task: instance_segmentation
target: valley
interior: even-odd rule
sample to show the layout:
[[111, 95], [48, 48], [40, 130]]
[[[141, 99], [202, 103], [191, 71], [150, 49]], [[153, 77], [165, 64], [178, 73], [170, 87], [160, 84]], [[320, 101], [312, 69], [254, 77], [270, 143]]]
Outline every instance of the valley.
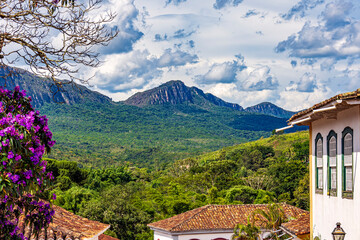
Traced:
[[[49, 119], [49, 126], [57, 143], [46, 157], [48, 171], [52, 171], [55, 178], [52, 186], [42, 193], [41, 197], [47, 199], [55, 193], [56, 197], [55, 204], [78, 215], [112, 225], [106, 234], [122, 240], [150, 240], [154, 236], [146, 224], [209, 204], [261, 204], [277, 202], [285, 202], [304, 209], [309, 209], [308, 163], [308, 131], [274, 134], [274, 129], [285, 126], [287, 118], [294, 113], [280, 108], [270, 103], [262, 103], [246, 109], [236, 104], [226, 102], [195, 87], [187, 87], [182, 81], [170, 81], [156, 88], [135, 94], [126, 101], [116, 102], [100, 94], [81, 86], [64, 85], [64, 92], [49, 95], [50, 83], [27, 72], [19, 72], [18, 76], [8, 83], [8, 88], [18, 85], [26, 90], [31, 97], [36, 108]], [[294, 127], [291, 131], [303, 130], [307, 128]]]
[[[287, 111], [270, 103], [262, 103], [245, 109], [237, 104], [229, 103], [196, 87], [189, 87], [180, 81], [170, 81], [148, 91], [136, 93], [124, 102], [114, 102], [109, 98], [97, 92], [92, 91], [83, 86], [74, 84], [63, 84], [63, 92], [51, 93], [52, 83], [48, 80], [37, 76], [21, 69], [3, 69], [1, 74], [4, 75], [10, 71], [17, 73], [5, 81], [9, 90], [17, 85], [26, 90], [28, 95], [32, 97], [32, 104], [49, 118], [49, 126], [52, 131], [57, 142], [49, 156], [56, 159], [77, 161], [84, 166], [91, 167], [99, 167], [110, 166], [124, 163], [152, 169], [157, 168], [162, 168], [175, 160], [187, 158], [229, 146], [271, 136], [273, 130], [285, 126], [288, 118], [293, 112]], [[289, 131], [297, 131], [305, 128], [297, 127]], [[0, 77], [0, 83], [5, 84], [4, 79]]]
[[263, 204], [277, 202], [284, 202], [308, 210], [309, 206], [309, 193], [308, 156], [309, 152], [308, 131], [273, 136], [255, 141], [224, 148], [217, 151], [179, 160], [169, 164], [160, 170], [154, 170], [132, 166], [120, 165], [98, 169], [82, 167], [74, 161], [60, 161], [48, 159], [48, 169], [54, 172], [55, 180], [55, 188], [46, 194], [52, 195], [54, 192], [57, 196], [55, 204], [84, 217], [111, 224], [112, 228], [105, 233], [122, 240], [134, 239], [139, 240], [149, 240], [154, 239], [152, 233], [146, 225], [152, 222], [167, 218], [209, 204]]

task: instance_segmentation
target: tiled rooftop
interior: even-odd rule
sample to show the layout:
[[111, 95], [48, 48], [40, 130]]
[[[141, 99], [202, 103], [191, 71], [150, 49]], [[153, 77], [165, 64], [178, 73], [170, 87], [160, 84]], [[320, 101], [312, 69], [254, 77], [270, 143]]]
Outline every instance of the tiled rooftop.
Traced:
[[292, 220], [286, 223], [283, 223], [282, 226], [284, 228], [288, 231], [296, 235], [301, 235], [305, 234], [310, 233], [310, 214], [307, 212], [300, 217], [298, 219]]
[[[229, 230], [234, 228], [238, 224], [246, 224], [248, 216], [250, 216], [253, 211], [257, 209], [267, 209], [267, 204], [244, 204], [242, 205], [209, 205], [198, 208], [154, 223], [148, 224], [149, 227], [164, 230], [170, 232], [184, 232], [204, 230]], [[297, 219], [308, 212], [298, 208], [287, 204], [281, 204], [287, 219], [293, 218]]]
[[[87, 219], [74, 214], [60, 207], [53, 205], [53, 208], [55, 212], [53, 219], [53, 221], [48, 228], [46, 232], [43, 230], [37, 240], [45, 240], [47, 235], [47, 239], [68, 240], [66, 239], [79, 240], [83, 240], [90, 239], [101, 234], [109, 228], [109, 225]], [[25, 236], [28, 236], [29, 229], [28, 226], [25, 230]], [[36, 239], [33, 235], [30, 240]]]
[[303, 116], [307, 114], [312, 112], [314, 110], [325, 106], [337, 100], [345, 100], [360, 99], [360, 88], [352, 92], [350, 92], [339, 94], [331, 98], [321, 102], [307, 109], [297, 113], [290, 118], [289, 121], [290, 122]]
[[99, 236], [99, 240], [120, 240], [118, 239], [107, 235], [103, 234]]

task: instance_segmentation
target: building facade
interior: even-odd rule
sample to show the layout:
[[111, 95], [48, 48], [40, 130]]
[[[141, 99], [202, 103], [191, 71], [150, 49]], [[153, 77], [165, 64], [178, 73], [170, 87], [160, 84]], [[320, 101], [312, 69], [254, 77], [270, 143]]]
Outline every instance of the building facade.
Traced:
[[315, 105], [308, 109], [294, 115], [289, 121], [290, 127], [294, 125], [308, 125], [310, 134], [310, 202], [311, 209], [310, 213], [311, 239], [318, 237], [322, 240], [329, 240], [333, 239], [332, 232], [336, 226], [336, 222], [340, 222], [342, 227], [346, 233], [345, 240], [360, 239], [360, 229], [357, 222], [360, 216], [360, 180], [357, 175], [360, 169], [360, 89], [352, 92], [338, 95], [334, 97]]

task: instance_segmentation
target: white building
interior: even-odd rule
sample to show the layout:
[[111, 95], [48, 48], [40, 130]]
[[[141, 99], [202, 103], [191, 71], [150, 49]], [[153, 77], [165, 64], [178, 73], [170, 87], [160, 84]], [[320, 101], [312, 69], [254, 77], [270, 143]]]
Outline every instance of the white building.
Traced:
[[360, 92], [360, 88], [356, 91], [339, 95], [315, 105], [308, 109], [294, 115], [289, 121], [290, 127], [293, 125], [306, 125], [310, 127], [310, 174], [311, 178], [310, 185], [310, 205], [311, 209], [310, 213], [311, 239], [318, 237], [322, 240], [329, 240], [333, 239], [332, 232], [335, 227], [337, 222], [340, 222], [342, 227], [346, 233], [345, 240], [351, 240], [360, 239], [360, 228], [358, 222], [360, 218], [360, 179], [357, 175], [360, 170]]
[[[242, 205], [209, 205], [198, 208], [148, 225], [154, 232], [154, 240], [231, 240], [234, 231], [234, 227], [238, 224], [247, 224], [247, 219], [255, 209], [261, 209], [265, 210], [268, 206], [265, 204], [244, 204]], [[285, 217], [292, 220], [285, 224], [281, 228], [284, 233], [288, 234], [288, 239], [308, 239], [309, 233], [309, 212], [287, 204], [283, 204], [282, 207], [285, 213]]]

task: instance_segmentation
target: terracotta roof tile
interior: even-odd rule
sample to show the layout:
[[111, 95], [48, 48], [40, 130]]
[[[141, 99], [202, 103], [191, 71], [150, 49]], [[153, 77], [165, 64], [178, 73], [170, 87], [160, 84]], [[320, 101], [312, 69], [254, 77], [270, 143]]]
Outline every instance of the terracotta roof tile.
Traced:
[[297, 219], [293, 220], [286, 223], [282, 224], [282, 227], [294, 234], [297, 235], [301, 235], [305, 234], [310, 233], [310, 214], [307, 212], [303, 214]]
[[[237, 223], [246, 224], [248, 216], [250, 216], [253, 211], [257, 209], [267, 209], [267, 204], [244, 204], [242, 205], [209, 205], [186, 212], [154, 223], [148, 224], [148, 227], [160, 229], [171, 232], [182, 232], [202, 230], [216, 230], [233, 229]], [[297, 218], [306, 212], [306, 211], [287, 204], [282, 204], [286, 218]]]
[[99, 236], [99, 240], [120, 240], [118, 239], [107, 235], [103, 234]]
[[[111, 226], [109, 225], [87, 219], [74, 214], [60, 207], [53, 205], [55, 213], [53, 217], [53, 221], [48, 228], [46, 232], [43, 230], [37, 240], [45, 240], [45, 233], [48, 239], [56, 239], [60, 240], [65, 239], [83, 240], [90, 239], [101, 234]], [[25, 236], [28, 236], [29, 229], [27, 226], [25, 229]], [[29, 240], [36, 239], [33, 235]]]
[[360, 99], [360, 88], [352, 92], [350, 92], [339, 94], [329, 99], [323, 101], [307, 109], [297, 113], [292, 116], [289, 120], [289, 122], [294, 121], [294, 120], [303, 116], [307, 114], [312, 112], [314, 110], [322, 107], [328, 104], [337, 100], [343, 100]]

